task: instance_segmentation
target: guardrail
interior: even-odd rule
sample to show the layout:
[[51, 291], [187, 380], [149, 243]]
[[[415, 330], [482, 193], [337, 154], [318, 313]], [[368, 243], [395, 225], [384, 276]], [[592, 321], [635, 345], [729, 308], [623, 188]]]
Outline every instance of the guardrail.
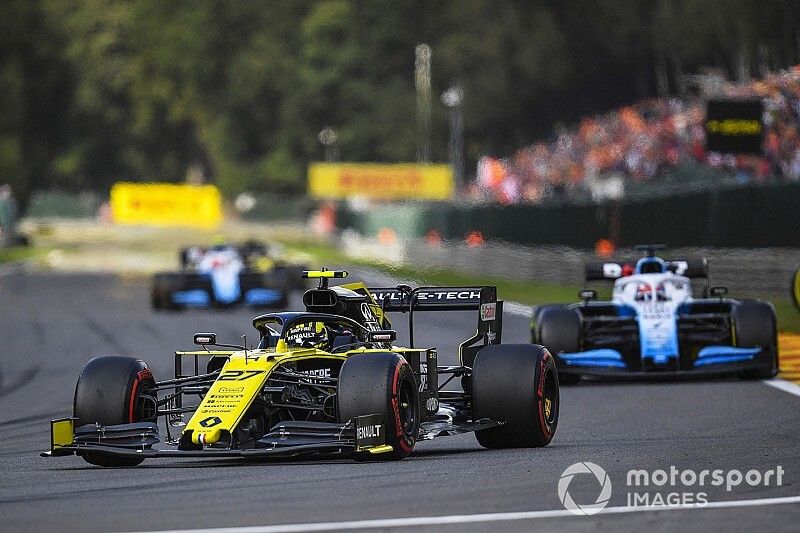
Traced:
[[530, 246], [543, 245], [564, 245], [579, 248], [592, 248], [598, 239], [611, 238], [620, 245], [631, 246], [641, 242], [666, 242], [673, 246], [742, 248], [765, 247], [800, 247], [800, 218], [797, 213], [800, 202], [800, 182], [745, 185], [689, 191], [659, 198], [632, 199], [599, 203], [548, 203], [540, 205], [471, 205], [448, 203], [412, 203], [373, 205], [367, 210], [356, 211], [342, 204], [337, 220], [339, 229], [351, 228], [364, 235], [373, 236], [386, 227], [399, 236], [413, 238], [434, 231], [446, 239], [460, 240], [473, 231], [479, 231], [486, 239]]

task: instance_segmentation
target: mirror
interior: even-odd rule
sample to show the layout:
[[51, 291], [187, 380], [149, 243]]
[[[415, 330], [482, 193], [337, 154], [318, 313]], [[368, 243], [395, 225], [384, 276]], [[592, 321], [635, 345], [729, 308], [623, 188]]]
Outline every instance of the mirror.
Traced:
[[710, 295], [713, 297], [722, 297], [728, 294], [728, 290], [727, 287], [721, 286], [710, 287]]
[[216, 344], [216, 333], [194, 333], [194, 344], [203, 346], [208, 345], [212, 345]]
[[582, 300], [587, 301], [595, 300], [597, 297], [597, 291], [590, 289], [581, 289], [579, 292], [579, 296]]
[[374, 330], [368, 332], [367, 336], [368, 342], [395, 342], [397, 334], [395, 330]]

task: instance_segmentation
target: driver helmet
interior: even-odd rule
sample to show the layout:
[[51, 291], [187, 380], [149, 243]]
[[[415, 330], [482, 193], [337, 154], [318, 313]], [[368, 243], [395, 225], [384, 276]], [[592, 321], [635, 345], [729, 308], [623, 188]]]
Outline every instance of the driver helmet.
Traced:
[[286, 335], [286, 342], [289, 348], [309, 348], [326, 349], [329, 341], [329, 335], [326, 326], [321, 322], [307, 322], [292, 326]]

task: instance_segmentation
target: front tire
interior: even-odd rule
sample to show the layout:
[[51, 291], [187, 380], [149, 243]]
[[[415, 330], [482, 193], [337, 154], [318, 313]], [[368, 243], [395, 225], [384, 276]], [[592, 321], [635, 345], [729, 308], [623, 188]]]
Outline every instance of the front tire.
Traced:
[[151, 302], [153, 309], [160, 310], [179, 310], [180, 306], [176, 305], [172, 298], [173, 294], [181, 289], [182, 285], [182, 276], [172, 273], [158, 273], [153, 276], [151, 291]]
[[560, 404], [558, 375], [553, 357], [545, 347], [537, 345], [501, 345], [489, 345], [479, 351], [474, 364], [472, 376], [472, 403], [474, 420], [485, 418], [505, 422], [500, 426], [476, 431], [477, 440], [485, 448], [543, 447], [550, 443], [557, 428]]
[[[73, 414], [76, 427], [95, 423], [105, 426], [145, 421], [155, 421], [155, 394], [151, 391], [156, 386], [152, 373], [145, 362], [131, 357], [103, 356], [91, 359], [85, 366], [80, 375], [75, 389]], [[135, 466], [142, 462], [143, 458], [116, 457], [86, 452], [80, 455], [89, 463], [100, 466]]]
[[418, 435], [420, 422], [420, 408], [416, 382], [412, 369], [403, 357], [396, 353], [373, 353], [351, 356], [343, 363], [339, 376], [339, 385], [337, 397], [338, 418], [340, 422], [345, 422], [357, 416], [376, 414], [381, 414], [386, 433], [386, 444], [391, 445], [394, 451], [375, 455], [366, 454], [358, 455], [357, 459], [371, 458], [396, 460], [406, 458], [413, 449]]
[[[564, 307], [553, 307], [544, 308], [538, 317], [535, 329], [533, 342], [547, 347], [552, 354], [580, 352], [581, 318], [577, 311]], [[563, 370], [559, 373], [560, 384], [576, 384], [580, 379], [580, 375], [567, 372]]]
[[777, 334], [777, 321], [773, 306], [766, 302], [754, 300], [741, 302], [733, 307], [732, 314], [735, 336], [735, 343], [737, 347], [760, 347], [764, 352], [759, 356], [765, 364], [760, 368], [743, 373], [741, 377], [745, 379], [766, 379], [776, 376], [778, 371]]

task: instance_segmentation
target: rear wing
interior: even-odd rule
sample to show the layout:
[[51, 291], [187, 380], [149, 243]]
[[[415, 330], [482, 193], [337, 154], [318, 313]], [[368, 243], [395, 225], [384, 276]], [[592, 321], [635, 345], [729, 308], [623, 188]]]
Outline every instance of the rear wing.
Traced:
[[486, 310], [496, 303], [496, 287], [420, 287], [415, 289], [405, 286], [392, 288], [368, 288], [377, 304], [388, 312], [433, 311], [459, 311], [480, 310], [483, 305]]
[[[625, 262], [619, 261], [615, 262], [609, 261], [604, 262], [591, 262], [586, 264], [585, 271], [585, 281], [612, 281], [624, 276], [632, 275], [637, 261], [631, 261]], [[690, 258], [686, 259], [675, 259], [665, 260], [668, 270], [678, 275], [696, 279], [708, 279], [709, 275], [708, 262], [706, 258]]]
[[367, 288], [375, 302], [385, 312], [396, 312], [409, 313], [409, 325], [410, 347], [414, 349], [413, 332], [414, 325], [413, 316], [415, 312], [430, 311], [477, 311], [478, 317], [476, 335], [462, 342], [459, 348], [459, 355], [462, 366], [471, 367], [478, 351], [486, 345], [501, 343], [503, 300], [498, 301], [496, 286], [472, 287], [422, 287], [414, 288], [404, 285], [391, 288]]

